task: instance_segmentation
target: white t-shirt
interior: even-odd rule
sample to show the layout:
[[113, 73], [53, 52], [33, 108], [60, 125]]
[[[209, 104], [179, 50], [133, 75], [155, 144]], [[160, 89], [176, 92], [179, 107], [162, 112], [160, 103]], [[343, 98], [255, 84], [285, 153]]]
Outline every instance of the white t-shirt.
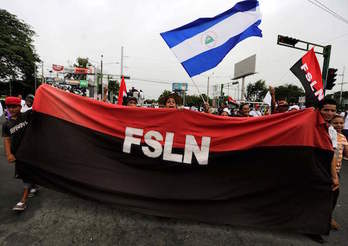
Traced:
[[254, 117], [258, 117], [263, 115], [262, 114], [260, 111], [256, 110], [253, 110], [249, 112], [249, 115]]
[[28, 107], [25, 103], [23, 107], [22, 105], [21, 112], [23, 113], [31, 109], [32, 109], [32, 107]]
[[348, 113], [347, 111], [347, 116], [345, 117], [345, 113], [343, 112], [342, 111], [341, 116], [346, 118], [344, 118], [344, 129], [348, 129]]
[[328, 129], [328, 131], [332, 144], [334, 149], [337, 149], [337, 132], [331, 124]]
[[1, 102], [0, 105], [0, 118], [3, 114], [3, 108]]

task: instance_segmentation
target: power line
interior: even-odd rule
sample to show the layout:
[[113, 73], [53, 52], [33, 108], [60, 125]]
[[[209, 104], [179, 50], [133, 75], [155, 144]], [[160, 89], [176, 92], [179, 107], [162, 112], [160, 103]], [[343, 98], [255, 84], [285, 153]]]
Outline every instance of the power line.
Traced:
[[343, 17], [335, 12], [319, 1], [317, 0], [307, 0], [307, 1], [321, 9], [330, 14], [336, 18], [342, 21], [347, 24], [348, 24], [348, 20]]
[[324, 8], [331, 12], [333, 14], [338, 18], [347, 23], [348, 23], [348, 20], [346, 19], [342, 16], [337, 13], [329, 8], [324, 4], [318, 0], [313, 0], [316, 2]]
[[[137, 81], [148, 82], [152, 83], [163, 84], [168, 85], [172, 85], [172, 82], [164, 81], [152, 80], [148, 79], [136, 78], [131, 77], [133, 78], [130, 80]], [[206, 88], [206, 86], [197, 86], [201, 88]]]

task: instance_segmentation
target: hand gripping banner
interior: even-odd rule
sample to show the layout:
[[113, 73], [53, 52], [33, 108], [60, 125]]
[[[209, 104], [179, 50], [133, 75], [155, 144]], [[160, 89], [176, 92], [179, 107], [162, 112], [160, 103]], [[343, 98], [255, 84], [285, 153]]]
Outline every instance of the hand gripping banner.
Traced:
[[148, 214], [168, 217], [189, 219], [213, 223], [293, 230], [307, 233], [328, 234], [331, 216], [331, 187], [330, 162], [333, 154], [325, 123], [317, 111], [310, 109], [262, 117], [248, 118], [229, 118], [186, 110], [141, 108], [129, 107], [108, 104], [65, 92], [43, 84], [38, 90], [35, 98], [33, 118], [16, 155], [21, 164], [17, 167], [22, 175], [44, 186], [95, 200], [111, 203], [136, 211]]

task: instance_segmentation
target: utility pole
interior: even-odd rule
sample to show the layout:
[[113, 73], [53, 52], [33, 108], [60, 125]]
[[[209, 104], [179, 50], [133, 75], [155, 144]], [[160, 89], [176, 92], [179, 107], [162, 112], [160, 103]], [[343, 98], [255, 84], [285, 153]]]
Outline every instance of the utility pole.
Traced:
[[240, 84], [238, 82], [238, 95], [239, 101], [241, 101], [241, 97], [239, 93], [240, 91]]
[[230, 94], [229, 95], [230, 90], [229, 92], [230, 84], [231, 83], [227, 83], [228, 89], [228, 97]]
[[124, 49], [123, 45], [122, 47], [121, 45], [121, 55], [120, 68], [121, 72], [120, 70], [120, 77], [122, 80], [123, 72], [123, 60], [124, 56], [123, 58], [124, 53], [123, 55]]
[[345, 69], [345, 65], [343, 68], [343, 73], [341, 74], [342, 78], [341, 88], [340, 95], [340, 104], [342, 107], [342, 100], [343, 100], [342, 96], [343, 90], [344, 79]]
[[241, 94], [241, 100], [244, 100], [245, 98], [245, 76], [243, 76], [242, 79]]
[[103, 53], [101, 56], [101, 97], [102, 99], [104, 95], [103, 90]]

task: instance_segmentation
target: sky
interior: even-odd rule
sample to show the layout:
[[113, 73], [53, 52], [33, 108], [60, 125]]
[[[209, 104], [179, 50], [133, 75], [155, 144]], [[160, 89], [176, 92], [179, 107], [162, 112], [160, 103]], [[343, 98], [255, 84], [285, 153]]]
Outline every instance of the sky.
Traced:
[[[206, 93], [208, 76], [210, 80], [209, 96], [213, 94], [213, 85], [230, 82], [234, 74], [234, 64], [256, 53], [256, 74], [246, 78], [246, 83], [252, 83], [260, 79], [265, 80], [267, 85], [277, 86], [287, 84], [302, 85], [289, 70], [306, 52], [277, 45], [277, 35], [279, 34], [322, 45], [332, 45], [330, 67], [338, 68], [338, 74], [342, 74], [345, 65], [345, 74], [344, 81], [348, 83], [348, 23], [338, 19], [314, 5], [308, 0], [259, 0], [262, 17], [262, 22], [260, 26], [264, 37], [252, 37], [243, 41], [233, 48], [218, 66], [193, 78], [198, 88], [194, 86], [190, 78], [161, 37], [160, 33], [176, 28], [202, 17], [212, 17], [229, 9], [239, 1], [231, 0], [150, 0], [146, 1], [136, 0], [121, 1], [116, 0], [0, 0], [0, 7], [10, 12], [31, 26], [36, 33], [34, 44], [37, 52], [44, 64], [44, 72], [48, 75], [52, 64], [72, 65], [78, 57], [88, 57], [92, 64], [99, 66], [103, 54], [104, 71], [111, 74], [120, 75], [121, 46], [124, 46], [124, 73], [132, 78], [126, 86], [143, 90], [146, 98], [158, 98], [164, 89], [171, 90], [171, 83], [184, 82], [189, 84], [188, 94]], [[348, 0], [319, 0], [323, 4], [348, 20]], [[236, 98], [236, 86], [232, 87], [224, 92]], [[322, 66], [322, 55], [317, 55], [319, 62]], [[337, 76], [337, 82], [341, 83], [343, 76]], [[343, 90], [348, 90], [348, 84], [344, 84]], [[337, 84], [333, 91], [341, 90]]]

